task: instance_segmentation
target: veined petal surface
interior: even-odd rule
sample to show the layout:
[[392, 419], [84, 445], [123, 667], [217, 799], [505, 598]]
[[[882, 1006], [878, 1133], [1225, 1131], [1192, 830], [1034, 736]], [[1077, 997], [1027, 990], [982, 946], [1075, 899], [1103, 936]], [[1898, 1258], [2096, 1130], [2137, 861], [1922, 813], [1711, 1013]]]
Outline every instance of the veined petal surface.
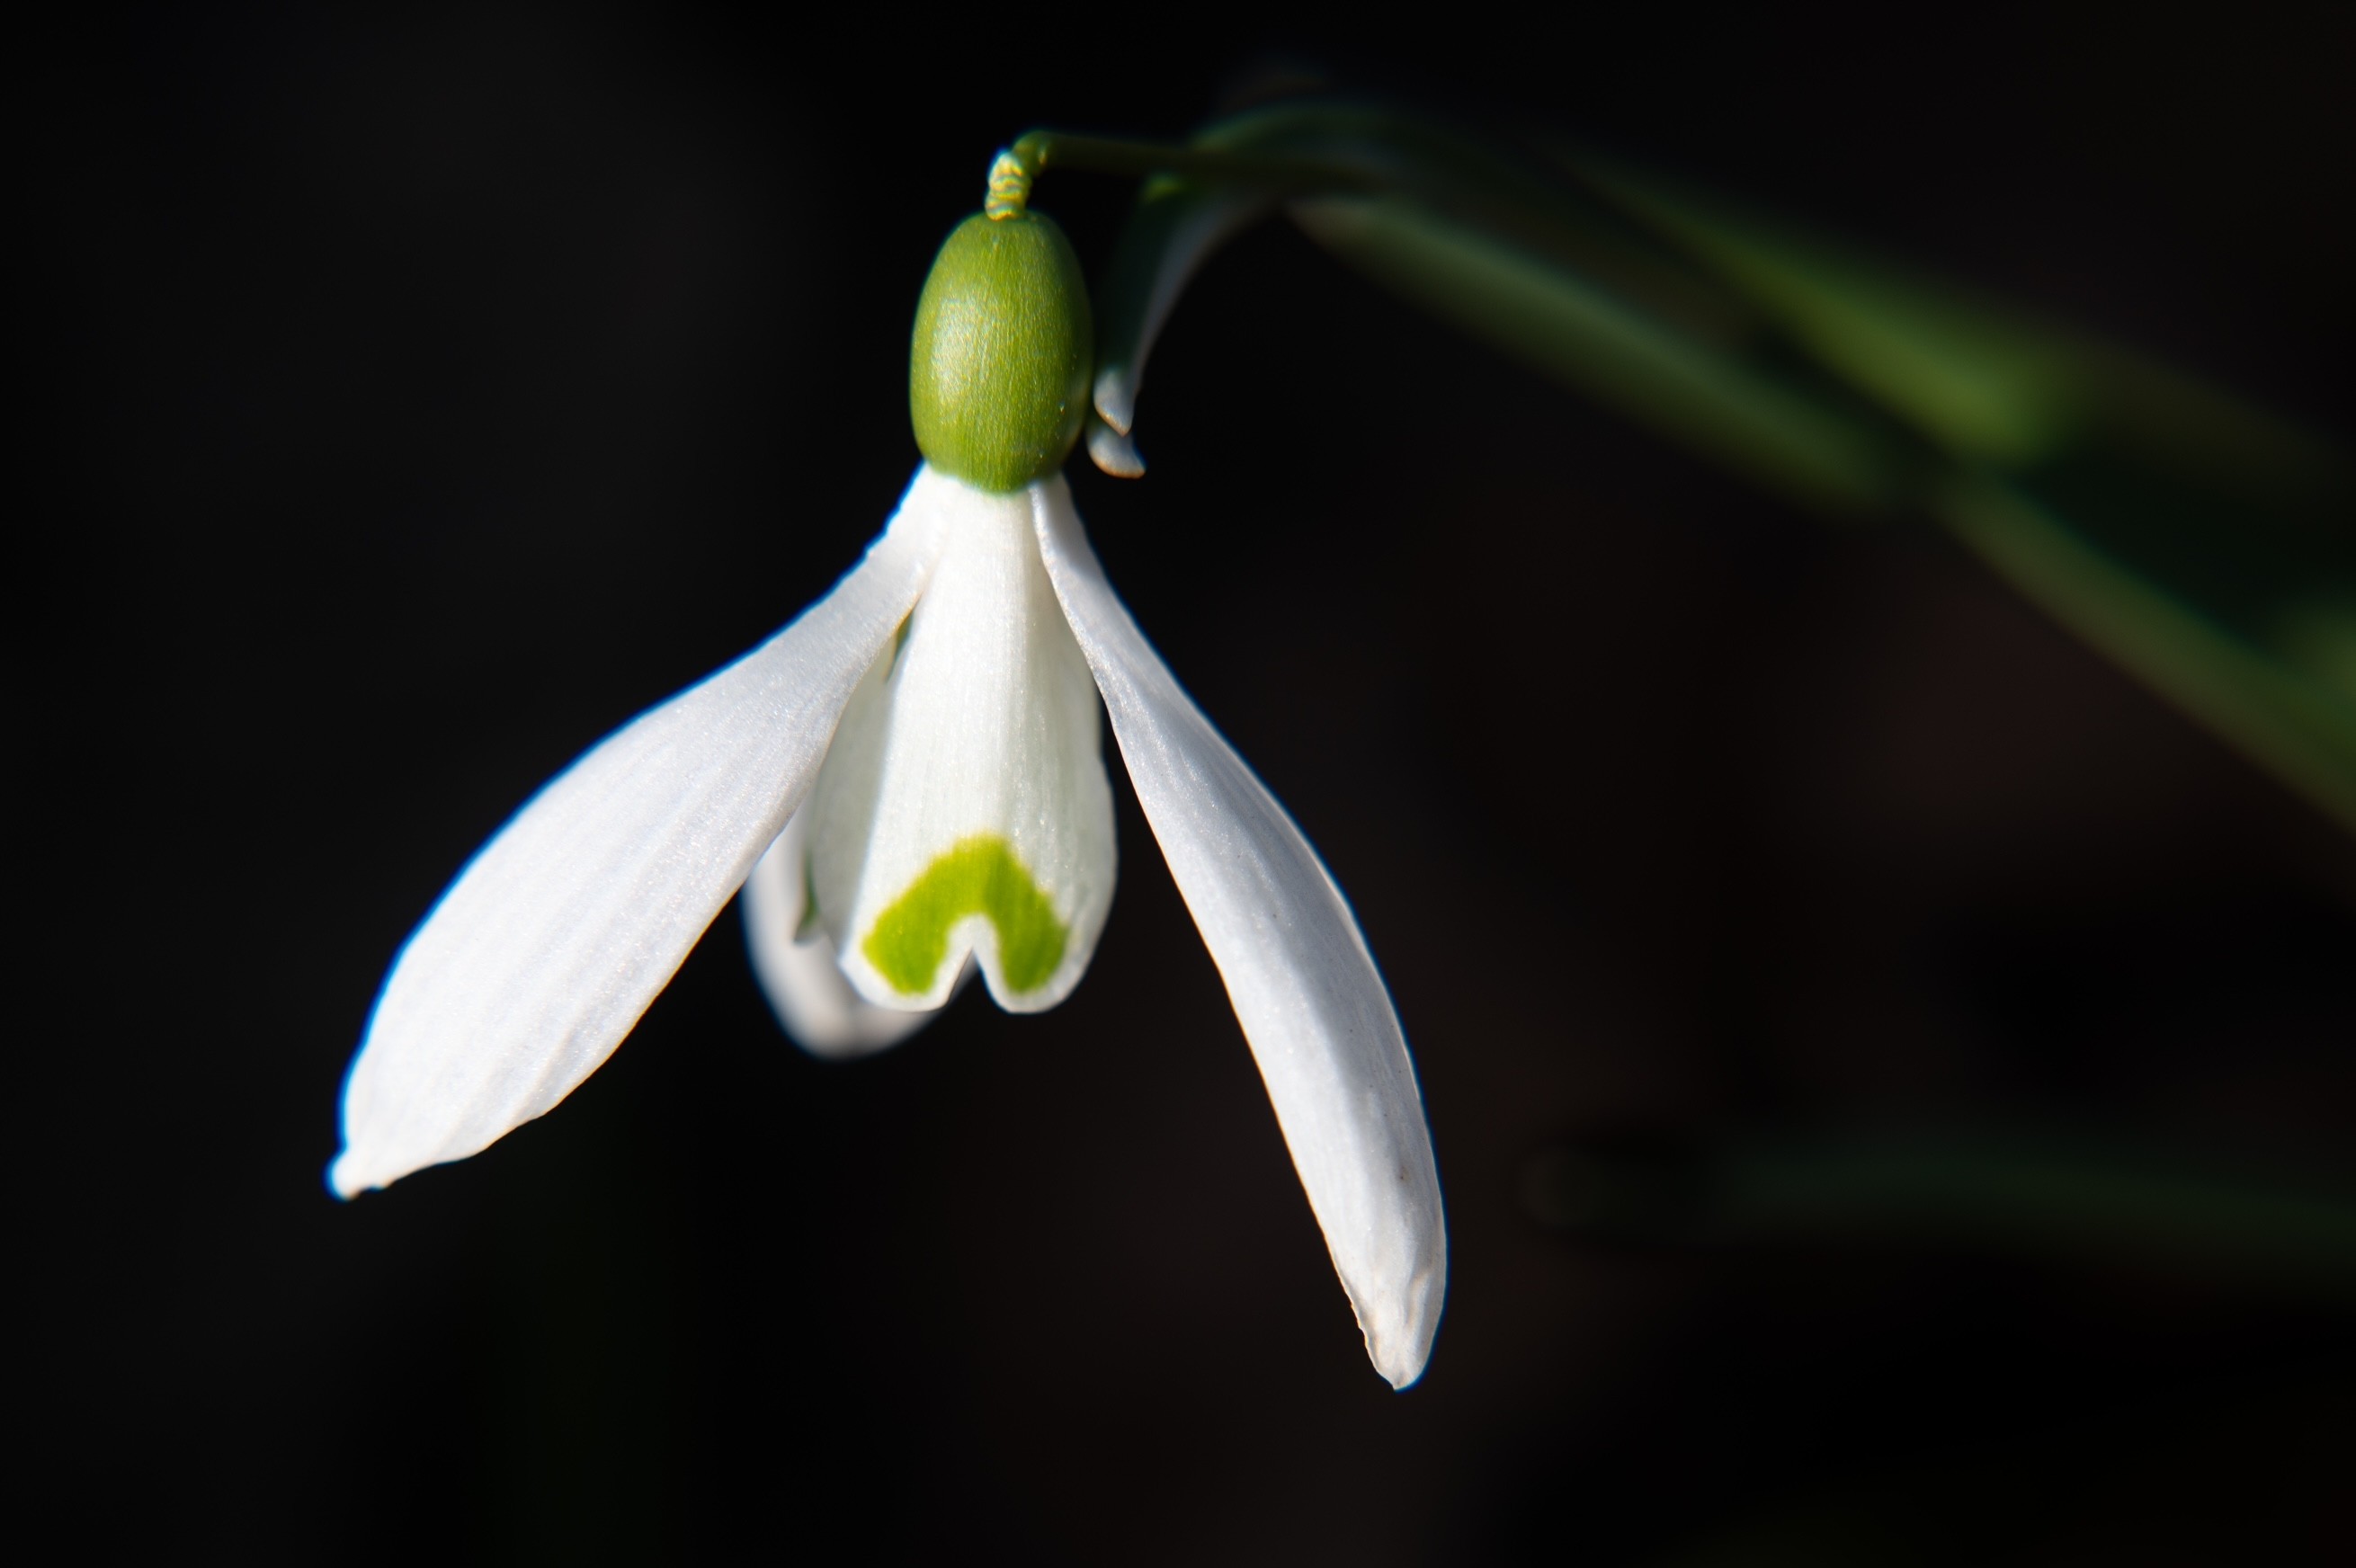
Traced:
[[1110, 903], [1117, 869], [1111, 797], [1104, 769], [1096, 688], [1043, 567], [1027, 493], [1001, 495], [961, 486], [944, 493], [937, 563], [904, 635], [862, 684], [812, 794], [809, 808], [809, 880], [819, 915], [854, 987], [877, 1006], [926, 1010], [942, 1005], [970, 954], [1001, 1008], [1038, 1011], [1060, 1002], [1086, 969]]
[[798, 811], [748, 875], [739, 901], [750, 957], [762, 988], [787, 1035], [811, 1054], [829, 1059], [850, 1059], [872, 1054], [894, 1045], [930, 1021], [934, 1014], [878, 1008], [859, 996], [842, 972], [831, 937], [808, 915], [807, 811]]
[[937, 545], [943, 479], [921, 468], [886, 531], [831, 592], [753, 653], [615, 732], [541, 791], [477, 854], [404, 947], [385, 984], [345, 1087], [342, 1153], [330, 1171], [332, 1186], [348, 1197], [428, 1165], [467, 1157], [560, 1101], [606, 1058], [639, 1018], [799, 804], [819, 765], [846, 700], [924, 589]]
[[1108, 585], [1060, 476], [1033, 486], [1036, 530], [1047, 571], [1099, 688], [1142, 808], [1223, 979], [1258, 1065], [1289, 1148], [1378, 1371], [1399, 1388], [1421, 1375], [1440, 1314], [1446, 1278], [1445, 1218], [1415, 1072], [1386, 988], [1345, 901], [1298, 827], [1183, 691]]

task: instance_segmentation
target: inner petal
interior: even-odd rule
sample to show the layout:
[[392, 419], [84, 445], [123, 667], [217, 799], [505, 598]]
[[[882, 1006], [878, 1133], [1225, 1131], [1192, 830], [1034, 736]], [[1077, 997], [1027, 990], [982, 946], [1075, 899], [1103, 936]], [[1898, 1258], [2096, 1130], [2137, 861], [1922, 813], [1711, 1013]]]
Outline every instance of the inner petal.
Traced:
[[1012, 1011], [1040, 1010], [1062, 1000], [1087, 967], [1108, 907], [1117, 871], [1110, 793], [1103, 764], [1097, 689], [1043, 568], [1027, 496], [966, 492], [945, 525], [941, 556], [895, 652], [881, 659], [847, 716], [813, 797], [809, 887], [846, 974], [862, 995], [881, 1006], [925, 1009], [944, 1001], [968, 954], [975, 958], [994, 997]]

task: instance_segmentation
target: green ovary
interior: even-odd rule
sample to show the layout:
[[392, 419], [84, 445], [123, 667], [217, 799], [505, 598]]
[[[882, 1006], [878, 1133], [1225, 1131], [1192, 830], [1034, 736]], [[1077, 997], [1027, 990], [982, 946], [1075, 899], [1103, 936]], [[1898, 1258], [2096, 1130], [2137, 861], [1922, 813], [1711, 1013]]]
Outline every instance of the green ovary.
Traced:
[[929, 989], [947, 952], [951, 929], [969, 915], [984, 914], [996, 930], [1001, 980], [1015, 994], [1034, 990], [1053, 977], [1066, 949], [1069, 931], [1004, 837], [984, 833], [963, 837], [932, 861], [902, 895], [881, 912], [859, 949], [886, 981], [902, 995], [918, 996]]

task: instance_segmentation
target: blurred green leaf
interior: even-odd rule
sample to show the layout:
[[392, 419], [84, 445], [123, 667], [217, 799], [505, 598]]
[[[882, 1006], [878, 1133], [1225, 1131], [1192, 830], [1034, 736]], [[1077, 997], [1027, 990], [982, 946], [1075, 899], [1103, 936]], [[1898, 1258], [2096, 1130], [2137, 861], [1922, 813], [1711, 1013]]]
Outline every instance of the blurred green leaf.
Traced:
[[1935, 518], [2040, 607], [2351, 829], [2356, 829], [2356, 498], [2348, 462], [2329, 445], [2154, 360], [1869, 254], [1590, 154], [1560, 154], [1549, 172], [1440, 123], [1355, 104], [1303, 103], [1260, 111], [1210, 127], [1200, 145], [1282, 155], [1336, 172], [1326, 187], [1294, 192], [1290, 211], [1316, 240], [1391, 290], [1494, 346], [1789, 497], [1830, 515], [1911, 514]]
[[1997, 306], [1973, 306], [1959, 295], [1781, 230], [1732, 223], [1698, 201], [1678, 198], [1614, 165], [1588, 157], [1573, 165], [1615, 199], [1708, 262], [1730, 283], [1760, 304], [1831, 369], [1896, 411], [1959, 456], [2014, 465], [2054, 452], [2083, 427], [2089, 388], [2058, 339]]
[[2017, 470], [2088, 440], [2110, 441], [2149, 463], [2278, 504], [2321, 501], [2349, 482], [2346, 461], [2325, 444], [2232, 396], [2152, 359], [1987, 296], [1591, 154], [1571, 154], [1564, 161], [1586, 185], [1710, 269], [1805, 345], [1821, 361], [1962, 456]]
[[2155, 1264], [2216, 1281], [2344, 1302], [2356, 1296], [2356, 1196], [2344, 1168], [2327, 1171], [2189, 1157], [2179, 1150], [2128, 1143], [2091, 1129], [1958, 1127], [1754, 1136], [1711, 1148], [1640, 1150], [1566, 1144], [1537, 1150], [1523, 1171], [1523, 1205], [1541, 1224], [1573, 1236], [1616, 1244], [1894, 1243], [1993, 1252], [2072, 1263]]
[[1589, 156], [1573, 165], [1591, 183], [1715, 268], [1820, 361], [1950, 454], [1953, 464], [1922, 497], [1927, 508], [2027, 597], [2344, 824], [2356, 829], [2356, 547], [2351, 546], [2348, 471], [2330, 449], [2233, 398], [2139, 356], [1829, 242]]
[[1315, 240], [1390, 288], [1495, 347], [1805, 503], [1845, 514], [1879, 507], [1891, 497], [1890, 461], [1876, 433], [1797, 390], [1759, 374], [1739, 358], [1676, 330], [1547, 258], [1427, 211], [1406, 198], [1331, 197], [1297, 201], [1293, 216]]
[[2281, 1173], [2198, 1163], [2173, 1152], [2115, 1145], [2092, 1136], [2063, 1136], [1960, 1132], [1762, 1140], [1728, 1151], [1718, 1167], [1719, 1223], [1728, 1234], [1876, 1234], [1947, 1239], [2064, 1258], [2170, 1262], [2206, 1274], [2314, 1288], [2342, 1296], [2356, 1286], [2356, 1211], [2343, 1184], [2285, 1179]]
[[[2281, 561], [2267, 593], [2234, 607], [2223, 571], [2206, 580], [2189, 568], [2170, 572], [2162, 549], [2137, 548], [2166, 529], [2163, 521], [2097, 533], [2019, 489], [1991, 478], [1959, 483], [1934, 504], [1941, 519], [2016, 589], [2345, 825], [2356, 831], [2356, 688], [2349, 680], [2356, 631], [2356, 604], [2327, 577], [2300, 578], [2316, 560]], [[2091, 502], [2074, 518], [2101, 516]]]

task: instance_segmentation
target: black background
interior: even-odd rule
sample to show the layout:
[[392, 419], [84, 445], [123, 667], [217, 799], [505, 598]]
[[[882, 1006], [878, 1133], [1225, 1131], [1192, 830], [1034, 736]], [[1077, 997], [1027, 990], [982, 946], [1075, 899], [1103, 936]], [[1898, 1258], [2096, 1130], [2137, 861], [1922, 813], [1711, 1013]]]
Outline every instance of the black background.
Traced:
[[[890, 1559], [1001, 1549], [1037, 1562], [2116, 1563], [2338, 1560], [2356, 1401], [2344, 1304], [2161, 1261], [1916, 1244], [1606, 1245], [1549, 1232], [1526, 1197], [1533, 1161], [1563, 1144], [1709, 1148], [1752, 1133], [2019, 1127], [2262, 1164], [2342, 1162], [2356, 1116], [2356, 859], [2344, 836], [1927, 533], [1826, 528], [1412, 314], [1278, 226], [1223, 254], [1180, 308], [1141, 404], [1145, 481], [1073, 480], [1111, 575], [1181, 677], [1301, 820], [1354, 899], [1417, 1051], [1452, 1223], [1450, 1307], [1425, 1382], [1397, 1396], [1369, 1370], [1231, 1014], [1121, 780], [1122, 891], [1089, 978], [1055, 1013], [1016, 1020], [972, 992], [906, 1047], [855, 1066], [805, 1059], [770, 1024], [727, 912], [622, 1051], [563, 1107], [480, 1157], [345, 1206], [323, 1192], [338, 1081], [390, 956], [465, 858], [541, 783], [605, 731], [748, 647], [825, 589], [879, 526], [908, 475], [905, 332], [933, 246], [978, 197], [992, 148], [1032, 124], [1180, 136], [1251, 68], [1307, 69], [1597, 144], [1772, 205], [2172, 357], [2329, 432], [2356, 428], [2356, 153], [2345, 8], [2298, 9], [1558, 13], [1540, 35], [1458, 7], [1376, 27], [1192, 14], [796, 15], [484, 5], [369, 21], [267, 8], [146, 9], [30, 48], [32, 322], [43, 408], [17, 539], [37, 890], [15, 1037], [19, 1345], [37, 1487], [84, 1541], [243, 1558]], [[1130, 189], [1055, 174], [1036, 198], [1101, 266]]]

